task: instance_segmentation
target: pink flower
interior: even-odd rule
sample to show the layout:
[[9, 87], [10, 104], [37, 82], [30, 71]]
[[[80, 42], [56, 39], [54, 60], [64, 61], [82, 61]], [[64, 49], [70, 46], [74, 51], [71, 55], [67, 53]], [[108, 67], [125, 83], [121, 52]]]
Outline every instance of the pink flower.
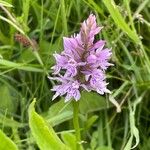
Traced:
[[94, 42], [95, 36], [97, 34], [101, 31], [102, 27], [97, 26], [96, 19], [96, 17], [92, 14], [90, 14], [90, 15], [87, 20], [86, 20], [81, 24], [81, 28], [79, 33], [78, 34], [71, 37], [70, 38], [66, 37], [63, 38], [64, 47], [64, 51], [60, 54], [54, 54], [54, 56], [56, 60], [56, 65], [51, 68], [55, 71], [54, 72], [53, 74], [57, 77], [50, 77], [50, 79], [55, 80], [57, 80], [59, 83], [53, 87], [52, 91], [56, 92], [52, 99], [54, 99], [59, 96], [65, 95], [65, 101], [70, 101], [73, 97], [76, 101], [80, 99], [80, 91], [84, 89], [88, 91], [88, 92], [92, 90], [98, 92], [99, 94], [110, 93], [110, 92], [107, 88], [106, 77], [105, 72], [109, 66], [113, 65], [112, 64], [108, 62], [111, 57], [112, 54], [111, 49], [105, 48], [104, 49], [105, 44], [105, 40], [100, 40], [96, 42]]

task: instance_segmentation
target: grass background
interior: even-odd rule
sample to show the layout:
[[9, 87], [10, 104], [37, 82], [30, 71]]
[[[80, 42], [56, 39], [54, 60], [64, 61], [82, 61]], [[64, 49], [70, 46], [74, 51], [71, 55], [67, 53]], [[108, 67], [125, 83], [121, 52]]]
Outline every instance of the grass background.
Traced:
[[[66, 104], [60, 101], [62, 98], [52, 101], [51, 100], [53, 94], [50, 90], [55, 83], [49, 81], [47, 77], [51, 72], [51, 67], [55, 62], [52, 55], [55, 51], [59, 53], [63, 48], [62, 41], [62, 36], [70, 36], [74, 33], [79, 32], [80, 27], [80, 23], [88, 17], [90, 13], [96, 14], [97, 18], [98, 24], [104, 27], [102, 32], [96, 37], [107, 40], [107, 47], [112, 48], [113, 56], [111, 60], [115, 65], [109, 69], [107, 73], [109, 85], [109, 88], [113, 93], [114, 98], [120, 103], [122, 109], [121, 113], [117, 114], [115, 107], [108, 103], [108, 95], [101, 97], [94, 93], [83, 93], [82, 99], [84, 99], [80, 109], [80, 120], [82, 131], [82, 139], [86, 141], [83, 145], [85, 149], [98, 149], [103, 148], [119, 150], [122, 149], [128, 149], [135, 144], [139, 143], [136, 149], [145, 150], [150, 150], [150, 100], [149, 102], [150, 93], [150, 4], [149, 0], [114, 0], [98, 0], [17, 0], [4, 0], [14, 6], [12, 7], [0, 7], [0, 129], [12, 139], [21, 150], [26, 149], [31, 150], [38, 149], [31, 134], [28, 123], [28, 108], [34, 97], [37, 99], [36, 108], [37, 112], [41, 114], [54, 128], [56, 132], [60, 135], [62, 131], [70, 132], [74, 133], [72, 123], [72, 113], [70, 106], [60, 112], [61, 107], [66, 108]], [[31, 47], [25, 47], [20, 43], [14, 40], [15, 33], [21, 33], [25, 35], [28, 39], [37, 41], [37, 45], [35, 49]], [[0, 6], [5, 3], [0, 1]]]

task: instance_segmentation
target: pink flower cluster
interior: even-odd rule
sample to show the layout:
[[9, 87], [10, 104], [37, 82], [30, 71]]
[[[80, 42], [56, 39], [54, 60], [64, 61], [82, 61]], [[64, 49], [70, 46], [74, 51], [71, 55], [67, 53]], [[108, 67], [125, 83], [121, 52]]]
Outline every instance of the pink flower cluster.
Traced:
[[96, 42], [95, 41], [95, 35], [99, 33], [101, 31], [102, 27], [97, 26], [96, 19], [95, 15], [91, 14], [90, 15], [87, 20], [86, 20], [81, 24], [81, 28], [79, 33], [69, 38], [64, 36], [63, 40], [64, 46], [64, 51], [61, 52], [61, 54], [54, 54], [54, 56], [56, 60], [56, 64], [52, 68], [54, 71], [54, 77], [49, 77], [50, 79], [58, 81], [58, 85], [55, 85], [51, 91], [55, 91], [55, 94], [52, 99], [54, 99], [59, 96], [65, 95], [65, 101], [70, 101], [68, 100], [75, 99], [77, 102], [80, 98], [80, 91], [84, 89], [85, 90], [89, 92], [91, 91], [95, 91], [101, 95], [105, 93], [110, 93], [110, 92], [107, 88], [106, 77], [105, 72], [109, 66], [113, 65], [112, 64], [108, 62], [111, 57], [112, 53], [110, 49], [106, 48], [104, 48], [106, 42], [104, 40], [100, 40]]

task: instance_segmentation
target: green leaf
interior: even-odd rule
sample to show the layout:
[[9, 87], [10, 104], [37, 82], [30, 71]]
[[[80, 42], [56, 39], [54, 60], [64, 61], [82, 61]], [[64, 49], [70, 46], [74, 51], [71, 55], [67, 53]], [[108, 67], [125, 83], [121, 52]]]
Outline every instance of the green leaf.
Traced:
[[[77, 146], [76, 142], [76, 138], [74, 134], [67, 132], [62, 132], [61, 134], [62, 140], [63, 138], [64, 143], [70, 147], [71, 147], [71, 150], [77, 150], [76, 146]], [[83, 146], [81, 144], [80, 146], [80, 150], [83, 150]]]
[[24, 127], [24, 124], [16, 121], [7, 117], [2, 115], [1, 113], [0, 115], [0, 124], [3, 124], [5, 126], [15, 128], [20, 128]]
[[9, 3], [1, 0], [0, 1], [0, 5], [7, 7], [12, 7], [14, 6]]
[[95, 131], [92, 133], [92, 137], [90, 142], [90, 146], [92, 150], [95, 149], [96, 149], [98, 142], [98, 133], [99, 132]]
[[[144, 94], [144, 92], [140, 97], [133, 102], [133, 108], [131, 105], [129, 100], [129, 107], [130, 119], [129, 117], [130, 123], [130, 127], [131, 133], [130, 137], [127, 142], [124, 148], [124, 150], [133, 149], [139, 144], [140, 140], [138, 128], [136, 126], [135, 121], [136, 123], [135, 118], [135, 114], [137, 105], [142, 101]], [[135, 138], [135, 142], [136, 142], [133, 147], [132, 144], [134, 138]]]
[[11, 20], [4, 17], [0, 15], [0, 19], [8, 23], [12, 26], [18, 31], [24, 35], [25, 35], [24, 31], [19, 27], [12, 21]]
[[72, 105], [69, 103], [65, 103], [63, 99], [60, 100], [60, 101], [52, 105], [49, 109], [48, 113], [44, 115], [46, 120], [47, 120], [47, 122], [51, 124], [53, 126], [57, 125], [72, 118], [73, 116]]
[[136, 33], [137, 32], [135, 32], [130, 29], [128, 25], [124, 20], [117, 7], [114, 1], [115, 0], [103, 0], [103, 1], [105, 5], [109, 11], [111, 16], [118, 27], [122, 29], [125, 33], [127, 33], [129, 37], [137, 43], [138, 43], [139, 39]]
[[83, 93], [82, 91], [80, 102], [79, 108], [80, 106], [80, 112], [84, 114], [91, 112], [98, 111], [100, 110], [109, 108], [109, 107], [113, 105], [111, 104], [107, 101], [106, 100], [104, 96], [100, 96], [100, 95], [94, 92], [88, 92], [84, 91]]
[[4, 59], [0, 59], [0, 65], [4, 66], [8, 68], [14, 69], [18, 69], [26, 71], [39, 72], [43, 72], [43, 70], [39, 68], [30, 66], [30, 64], [26, 65], [28, 64], [18, 63], [12, 62]]
[[96, 148], [96, 150], [114, 150], [110, 147], [106, 146], [103, 146]]
[[62, 140], [63, 138], [64, 143], [70, 147], [71, 147], [71, 150], [76, 150], [76, 137], [71, 133], [66, 132], [62, 132], [61, 134]]
[[9, 138], [0, 130], [0, 150], [18, 150], [17, 146], [13, 143], [11, 139]]
[[88, 119], [85, 126], [86, 129], [89, 129], [99, 117], [100, 116], [94, 115], [89, 118]]
[[89, 1], [86, 0], [82, 0], [93, 9], [95, 10], [93, 11], [97, 11], [99, 13], [104, 17], [105, 17], [103, 9], [100, 7], [99, 8], [99, 4], [98, 4], [92, 0], [87, 0]]
[[[73, 115], [73, 108], [71, 103], [66, 103], [64, 102], [64, 98], [62, 97], [60, 101], [52, 105], [49, 109], [47, 113], [43, 114], [43, 116], [47, 121], [47, 122], [51, 124], [51, 126], [55, 126], [64, 122], [68, 120], [72, 119]], [[112, 104], [106, 101], [106, 99], [98, 94], [93, 92], [82, 92], [82, 93], [79, 106], [80, 112], [80, 113], [85, 114], [96, 111], [109, 108]], [[96, 120], [95, 116], [93, 121], [93, 123], [95, 119]]]
[[103, 145], [101, 146], [97, 146], [101, 143], [98, 143], [99, 139], [98, 141], [100, 134], [99, 136], [99, 132], [98, 131], [94, 131], [96, 132], [93, 132], [90, 144], [90, 148], [89, 150], [91, 150], [91, 149], [94, 150], [112, 150], [114, 149], [108, 146]]
[[28, 49], [27, 49], [24, 51], [22, 53], [18, 59], [19, 62], [31, 62], [36, 59], [36, 58], [30, 48]]
[[49, 128], [47, 124], [41, 116], [36, 113], [34, 107], [35, 103], [35, 99], [30, 105], [29, 110], [29, 125], [31, 129], [32, 134], [34, 138], [36, 141], [36, 142], [41, 150], [69, 150], [69, 148], [63, 143], [62, 142], [56, 134], [52, 127], [49, 124]]
[[[57, 125], [61, 123], [70, 119], [72, 119], [73, 115], [73, 111], [72, 104], [68, 102], [69, 103], [65, 103], [64, 100], [64, 98], [62, 97], [60, 101], [52, 105], [49, 109], [48, 113], [47, 113], [43, 115], [44, 117], [47, 121], [49, 123], [53, 126]], [[109, 108], [109, 107], [113, 105], [111, 104], [109, 102], [108, 103], [104, 97], [99, 95], [99, 94], [92, 92], [82, 92], [82, 93], [79, 106], [80, 112], [80, 113], [84, 114]]]
[[6, 110], [10, 113], [11, 112], [12, 113], [16, 111], [17, 107], [17, 102], [19, 101], [16, 101], [16, 97], [13, 96], [15, 95], [11, 95], [16, 93], [12, 93], [13, 91], [11, 93], [11, 91], [8, 87], [7, 85], [3, 84], [1, 85], [0, 86], [0, 97], [1, 95], [0, 104], [0, 108], [5, 111]]

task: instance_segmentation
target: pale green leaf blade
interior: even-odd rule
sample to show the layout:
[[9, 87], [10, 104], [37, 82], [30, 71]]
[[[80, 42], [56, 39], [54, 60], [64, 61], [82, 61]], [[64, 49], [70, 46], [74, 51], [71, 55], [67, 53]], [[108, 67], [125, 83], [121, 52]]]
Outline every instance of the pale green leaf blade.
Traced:
[[0, 19], [10, 24], [11, 25], [18, 31], [24, 35], [25, 35], [24, 31], [13, 22], [10, 20], [0, 15]]
[[0, 130], [0, 150], [18, 150], [17, 146], [13, 143], [13, 141], [9, 138]]
[[34, 138], [36, 141], [36, 142], [41, 150], [61, 150], [59, 149], [64, 150], [68, 150], [69, 148], [63, 143], [62, 142], [56, 134], [52, 127], [50, 125], [48, 126], [42, 117], [36, 113], [34, 108], [35, 100], [30, 104], [29, 111], [29, 125], [31, 129], [32, 134]]
[[12, 7], [14, 6], [9, 3], [1, 0], [0, 1], [0, 5], [7, 7]]
[[[136, 126], [135, 121], [136, 123], [135, 118], [135, 114], [137, 105], [140, 103], [144, 95], [143, 93], [140, 97], [133, 102], [133, 107], [132, 107], [129, 101], [129, 110], [130, 116], [129, 121], [130, 119], [130, 125], [131, 135], [127, 143], [124, 148], [126, 150], [130, 149], [134, 149], [139, 144], [140, 140], [139, 131], [137, 127]], [[135, 143], [132, 147], [132, 144], [134, 137], [135, 139]]]

